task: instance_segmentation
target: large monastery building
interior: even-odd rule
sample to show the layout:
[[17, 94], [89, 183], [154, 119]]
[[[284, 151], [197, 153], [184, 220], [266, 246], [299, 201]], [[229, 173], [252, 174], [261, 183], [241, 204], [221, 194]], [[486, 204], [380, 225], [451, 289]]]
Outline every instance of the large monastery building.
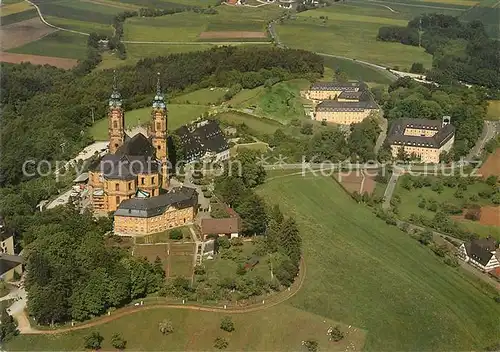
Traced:
[[400, 119], [393, 122], [387, 135], [386, 143], [390, 146], [393, 157], [397, 158], [398, 154], [402, 148], [407, 155], [414, 155], [420, 158], [423, 163], [439, 163], [441, 153], [450, 151], [454, 142], [455, 128], [450, 122], [450, 117], [446, 116], [441, 120], [413, 119]]
[[310, 89], [306, 94], [306, 97], [312, 100], [316, 104], [313, 116], [315, 120], [345, 125], [349, 125], [353, 123], [359, 123], [369, 116], [372, 112], [379, 111], [379, 108], [373, 99], [365, 83], [361, 82], [320, 82], [312, 85]]

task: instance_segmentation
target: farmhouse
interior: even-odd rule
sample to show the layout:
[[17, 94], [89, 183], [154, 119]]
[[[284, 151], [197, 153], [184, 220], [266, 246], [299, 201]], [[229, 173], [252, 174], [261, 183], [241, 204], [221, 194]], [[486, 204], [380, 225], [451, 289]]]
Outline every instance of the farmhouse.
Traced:
[[373, 99], [366, 85], [362, 82], [349, 82], [345, 83], [333, 82], [322, 82], [313, 84], [308, 92], [306, 92], [306, 97], [316, 102], [320, 101], [315, 107], [313, 116], [315, 120], [347, 125], [360, 122], [366, 118], [373, 112], [379, 111], [379, 108]]
[[496, 255], [497, 247], [495, 240], [492, 238], [483, 238], [481, 239], [475, 239], [470, 242], [462, 244], [459, 248], [459, 254], [462, 259], [467, 262], [485, 272], [489, 272], [496, 268], [500, 268], [500, 263]]
[[235, 217], [215, 219], [216, 218], [202, 219], [201, 224], [201, 231], [204, 238], [207, 238], [207, 236], [212, 234], [220, 236], [227, 236], [231, 238], [238, 237], [241, 230], [241, 220], [239, 216], [235, 216]]
[[176, 130], [176, 134], [180, 137], [181, 145], [184, 149], [186, 162], [190, 163], [200, 160], [207, 160], [220, 161], [229, 159], [230, 156], [229, 151], [230, 149], [224, 134], [220, 128], [219, 124], [214, 120], [206, 120], [187, 126], [183, 126]]
[[134, 236], [140, 236], [162, 232], [174, 227], [183, 226], [193, 222], [197, 212], [198, 198], [198, 194], [195, 189], [186, 187], [172, 188], [168, 193], [153, 197], [142, 198], [138, 197], [121, 202], [117, 210], [114, 215], [114, 232], [117, 235]]
[[164, 190], [168, 189], [169, 183], [167, 160], [167, 109], [158, 78], [157, 91], [152, 104], [152, 120], [147, 137], [140, 133], [131, 138], [125, 133], [125, 120], [121, 96], [117, 89], [115, 80], [113, 91], [109, 100], [108, 115], [109, 125], [108, 129], [109, 137], [109, 153], [91, 165], [89, 169], [88, 192], [90, 196], [90, 205], [95, 213], [104, 213], [115, 211], [123, 201], [135, 197], [138, 193], [153, 197], [160, 195], [160, 189]]
[[390, 128], [387, 136], [386, 143], [390, 146], [393, 157], [397, 158], [402, 149], [408, 155], [412, 155], [420, 158], [422, 162], [429, 163], [439, 163], [441, 153], [449, 151], [453, 147], [455, 132], [455, 127], [451, 125], [449, 116], [444, 116], [442, 121], [437, 120], [417, 119], [400, 119], [393, 122]]

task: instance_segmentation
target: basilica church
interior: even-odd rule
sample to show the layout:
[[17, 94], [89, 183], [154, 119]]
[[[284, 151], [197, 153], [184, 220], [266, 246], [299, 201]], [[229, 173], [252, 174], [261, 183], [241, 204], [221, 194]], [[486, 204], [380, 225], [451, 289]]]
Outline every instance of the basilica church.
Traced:
[[123, 201], [134, 198], [146, 198], [155, 197], [167, 192], [169, 185], [167, 143], [167, 109], [165, 99], [161, 90], [159, 76], [158, 78], [156, 94], [152, 102], [151, 119], [146, 135], [139, 133], [130, 138], [125, 132], [125, 114], [122, 104], [122, 97], [118, 91], [115, 78], [112, 93], [109, 100], [108, 117], [109, 153], [92, 164], [89, 171], [88, 190], [91, 198], [90, 205], [95, 213], [115, 212]]

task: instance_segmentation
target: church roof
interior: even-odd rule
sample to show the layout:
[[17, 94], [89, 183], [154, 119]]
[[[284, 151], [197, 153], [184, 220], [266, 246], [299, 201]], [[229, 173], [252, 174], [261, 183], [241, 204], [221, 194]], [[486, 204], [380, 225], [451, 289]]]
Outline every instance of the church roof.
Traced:
[[125, 156], [125, 155], [130, 156], [141, 156], [154, 158], [155, 154], [155, 150], [151, 143], [149, 139], [140, 132], [129, 139], [125, 140], [124, 144], [117, 150], [115, 154]]
[[102, 173], [105, 179], [132, 180], [136, 178], [138, 174], [160, 173], [160, 164], [155, 155], [154, 148], [148, 138], [140, 133], [126, 140], [122, 146], [117, 150], [115, 154], [107, 154], [90, 166], [90, 170]]
[[205, 155], [205, 153], [210, 152], [217, 154], [229, 149], [229, 146], [225, 137], [216, 120], [208, 120], [189, 126], [183, 126], [176, 131], [176, 133], [180, 138], [182, 146], [185, 149], [186, 161], [190, 162], [198, 159]]

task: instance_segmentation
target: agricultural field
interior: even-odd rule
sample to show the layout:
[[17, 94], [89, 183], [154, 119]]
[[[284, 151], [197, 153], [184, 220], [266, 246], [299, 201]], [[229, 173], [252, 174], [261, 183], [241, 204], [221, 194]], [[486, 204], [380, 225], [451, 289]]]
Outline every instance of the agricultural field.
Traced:
[[[215, 337], [224, 337], [229, 342], [228, 351], [256, 350], [263, 351], [299, 351], [303, 340], [316, 339], [323, 351], [345, 351], [347, 347], [352, 352], [361, 351], [367, 332], [353, 327], [349, 328], [341, 323], [341, 329], [346, 332], [346, 337], [341, 342], [335, 343], [329, 341], [326, 333], [328, 328], [339, 324], [335, 321], [283, 304], [264, 310], [242, 314], [230, 314], [236, 330], [228, 333], [219, 329], [221, 319], [228, 314], [219, 312], [205, 312], [193, 310], [158, 308], [137, 312], [95, 328], [81, 330], [55, 335], [20, 335], [6, 345], [6, 349], [10, 351], [30, 350], [35, 351], [56, 351], [82, 350], [84, 337], [97, 330], [104, 338], [102, 350], [114, 350], [111, 344], [111, 336], [119, 332], [127, 341], [127, 350], [140, 351], [212, 351]], [[165, 319], [171, 320], [175, 331], [167, 336], [162, 335], [157, 328], [159, 323]], [[355, 345], [354, 350], [350, 345]]]
[[294, 216], [301, 230], [307, 274], [303, 287], [287, 304], [308, 312], [322, 315], [326, 318], [337, 320], [368, 330], [365, 350], [385, 351], [418, 350], [465, 350], [479, 349], [496, 342], [500, 332], [498, 320], [500, 308], [493, 300], [494, 290], [485, 286], [469, 273], [446, 266], [430, 251], [397, 229], [376, 218], [368, 208], [356, 204], [330, 177], [298, 175], [278, 178], [267, 182], [259, 189], [259, 193], [271, 204], [279, 204], [284, 213]]
[[40, 19], [38, 17], [0, 27], [0, 49], [4, 51], [17, 47], [22, 46], [26, 44], [37, 40], [47, 35], [56, 31], [55, 29], [49, 27], [42, 23]]
[[37, 17], [38, 17], [36, 10], [32, 8], [25, 11], [9, 14], [11, 15], [2, 15], [0, 18], [0, 26], [5, 26], [13, 24], [19, 22], [31, 19]]
[[[281, 42], [292, 48], [299, 48], [311, 51], [348, 57], [362, 60], [390, 67], [398, 67], [402, 69], [408, 69], [414, 61], [423, 63], [425, 67], [430, 67], [432, 62], [432, 56], [426, 53], [423, 48], [408, 46], [398, 43], [394, 43], [377, 41], [378, 29], [385, 25], [394, 25], [407, 26], [407, 19], [399, 19], [358, 14], [352, 14], [353, 8], [346, 5], [339, 4], [323, 9], [305, 11], [298, 14], [295, 19], [286, 20], [281, 24], [276, 26], [277, 32]], [[347, 6], [347, 12], [343, 11]]]
[[488, 120], [500, 120], [500, 100], [491, 100], [488, 102], [488, 106], [486, 118]]
[[498, 148], [495, 152], [489, 155], [486, 161], [481, 167], [479, 170], [479, 174], [484, 178], [486, 178], [490, 176], [496, 176], [500, 177], [500, 148]]
[[113, 35], [113, 30], [111, 24], [104, 24], [85, 21], [81, 20], [82, 21], [71, 19], [69, 19], [51, 16], [45, 16], [45, 19], [50, 23], [59, 27], [79, 31], [85, 33], [97, 32], [97, 33], [105, 35]]
[[[218, 14], [213, 15], [199, 14], [192, 12], [185, 12], [154, 18], [132, 18], [127, 20], [124, 27], [124, 36], [125, 40], [134, 41], [155, 41], [178, 42], [191, 42], [201, 40], [208, 40], [206, 37], [212, 32], [217, 32], [217, 38], [210, 38], [209, 41], [235, 41], [242, 40], [253, 41], [253, 38], [249, 38], [243, 33], [239, 38], [234, 36], [234, 32], [257, 32], [265, 33], [267, 21], [277, 16], [281, 11], [276, 6], [267, 6], [263, 9], [259, 8], [221, 6], [217, 8]], [[229, 32], [227, 39], [221, 32]]]
[[[43, 15], [57, 17], [65, 19], [89, 22], [104, 24], [111, 24], [115, 15], [128, 9], [116, 6], [110, 6], [101, 1], [89, 1], [59, 0], [34, 0], [33, 2], [38, 5]], [[113, 4], [120, 4], [117, 2], [113, 2]]]
[[[178, 104], [168, 104], [168, 127], [169, 131], [173, 131], [181, 126], [194, 120], [199, 117], [208, 110], [208, 107], [200, 105]], [[144, 126], [148, 124], [150, 120], [151, 107], [146, 107], [130, 111], [125, 113], [125, 125], [127, 129], [132, 129], [139, 126]], [[96, 122], [90, 129], [89, 132], [96, 141], [101, 141], [108, 140], [108, 123], [107, 118], [104, 117]]]
[[2, 17], [26, 11], [33, 8], [32, 7], [28, 2], [22, 1], [20, 2], [2, 5], [0, 8], [1, 17]]
[[81, 59], [86, 57], [87, 50], [86, 45], [87, 38], [80, 35], [67, 32], [58, 31], [43, 37], [43, 38], [9, 50], [9, 52], [21, 54], [41, 55], [45, 55], [49, 54], [55, 57], [77, 59]]
[[71, 69], [77, 65], [77, 60], [73, 59], [47, 56], [33, 55], [19, 54], [7, 52], [1, 52], [1, 62], [19, 64], [24, 62], [28, 62], [34, 65], [49, 65], [60, 68], [65, 69]]

